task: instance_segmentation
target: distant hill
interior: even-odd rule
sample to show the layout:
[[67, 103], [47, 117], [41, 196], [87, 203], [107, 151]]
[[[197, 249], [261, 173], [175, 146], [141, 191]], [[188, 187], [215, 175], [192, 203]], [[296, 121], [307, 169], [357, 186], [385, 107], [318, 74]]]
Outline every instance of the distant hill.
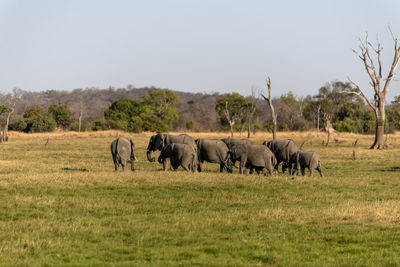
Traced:
[[[80, 106], [82, 106], [84, 111], [83, 116], [84, 121], [92, 122], [104, 118], [104, 110], [108, 108], [113, 102], [122, 98], [129, 98], [135, 100], [141, 100], [144, 95], [152, 91], [163, 89], [153, 87], [135, 88], [110, 88], [106, 89], [91, 88], [83, 89], [77, 89], [70, 91], [58, 91], [54, 90], [39, 92], [18, 91], [21, 96], [15, 108], [15, 114], [22, 115], [26, 108], [34, 106], [40, 106], [46, 110], [52, 104], [66, 104], [69, 108], [76, 120], [79, 115]], [[216, 99], [220, 95], [217, 93], [210, 94], [185, 92], [170, 90], [175, 92], [179, 98], [177, 106], [180, 118], [174, 127], [175, 130], [182, 130], [186, 128], [186, 123], [192, 121], [194, 126], [192, 131], [216, 131], [221, 129], [219, 122], [219, 117], [215, 110]], [[265, 102], [259, 99], [253, 99], [257, 105], [259, 110], [256, 122], [263, 125], [270, 120], [270, 113]], [[8, 97], [3, 94], [3, 98]]]

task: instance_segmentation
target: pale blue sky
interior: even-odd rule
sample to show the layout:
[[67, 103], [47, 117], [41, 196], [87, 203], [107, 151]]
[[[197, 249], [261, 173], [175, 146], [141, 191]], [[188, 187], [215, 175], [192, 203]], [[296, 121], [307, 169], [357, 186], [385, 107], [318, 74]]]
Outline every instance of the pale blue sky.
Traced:
[[[368, 30], [372, 42], [378, 32], [384, 47], [385, 72], [391, 62], [393, 51], [393, 42], [387, 28], [389, 23], [395, 35], [400, 36], [400, 1], [393, 0], [373, 1], [330, 0], [322, 1], [231, 1], [225, 0], [179, 1], [65, 0], [0, 0], [0, 90], [7, 92], [16, 87], [32, 91], [39, 91], [52, 89], [63, 90], [91, 87], [106, 88], [110, 86], [125, 87], [130, 83], [136, 87], [153, 86], [191, 92], [238, 92], [248, 96], [251, 92], [251, 87], [264, 88], [266, 75], [271, 75], [273, 95], [277, 96], [291, 91], [298, 95], [316, 94], [319, 87], [332, 80], [346, 80], [347, 74], [362, 86], [368, 86], [368, 78], [360, 60], [350, 50], [358, 46], [357, 36], [363, 37]], [[391, 88], [391, 96], [400, 94], [400, 83], [394, 83]]]

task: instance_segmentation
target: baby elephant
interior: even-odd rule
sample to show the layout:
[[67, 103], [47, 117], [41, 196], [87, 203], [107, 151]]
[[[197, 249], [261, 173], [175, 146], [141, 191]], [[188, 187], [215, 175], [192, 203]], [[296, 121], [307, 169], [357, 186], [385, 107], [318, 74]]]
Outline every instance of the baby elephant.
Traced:
[[134, 171], [134, 160], [136, 160], [134, 153], [135, 152], [135, 148], [133, 140], [124, 137], [120, 137], [115, 140], [111, 143], [111, 151], [114, 163], [115, 169], [116, 172], [120, 166], [118, 165], [122, 165], [122, 168], [125, 172], [125, 168], [128, 162], [132, 163], [131, 164], [131, 170]]
[[295, 174], [299, 175], [300, 170], [303, 176], [305, 175], [305, 168], [308, 168], [310, 172], [310, 176], [313, 176], [314, 169], [315, 169], [319, 172], [321, 177], [323, 176], [322, 171], [321, 165], [321, 161], [319, 156], [316, 152], [312, 151], [307, 151], [307, 152], [299, 150], [298, 152], [292, 154], [290, 158], [289, 169], [289, 173], [293, 175]]
[[[173, 143], [163, 147], [161, 151], [158, 161], [159, 163], [163, 164], [166, 158], [170, 158], [172, 170], [176, 170], [180, 166], [187, 171], [192, 171], [193, 173], [196, 169], [196, 160], [197, 162], [196, 149], [192, 145], [184, 144]], [[164, 163], [164, 171], [166, 171], [166, 166]]]

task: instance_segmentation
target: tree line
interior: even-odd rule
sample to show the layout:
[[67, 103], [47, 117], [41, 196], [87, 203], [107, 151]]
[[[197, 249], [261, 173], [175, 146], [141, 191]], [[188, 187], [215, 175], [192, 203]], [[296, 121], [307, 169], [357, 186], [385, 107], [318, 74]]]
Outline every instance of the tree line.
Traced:
[[[116, 88], [100, 89], [92, 88], [67, 91], [28, 92], [16, 89], [11, 93], [1, 95], [0, 116], [0, 125], [4, 140], [7, 135], [5, 131], [10, 130], [26, 132], [46, 132], [58, 129], [77, 131], [91, 131], [111, 129], [118, 129], [130, 132], [140, 132], [144, 131], [165, 132], [172, 130], [185, 131], [227, 131], [251, 134], [256, 131], [272, 131], [273, 121], [267, 98], [252, 92], [252, 96], [243, 96], [238, 93], [223, 94], [189, 93], [151, 87], [145, 88], [135, 88], [129, 85], [128, 88]], [[374, 113], [359, 95], [342, 93], [355, 89], [350, 82], [333, 81], [321, 87], [316, 95], [297, 96], [290, 92], [271, 99], [271, 103], [275, 108], [277, 131], [304, 131], [311, 130], [320, 131], [330, 127], [341, 132], [374, 133], [376, 120]], [[385, 132], [400, 130], [400, 97], [396, 97], [386, 108]]]

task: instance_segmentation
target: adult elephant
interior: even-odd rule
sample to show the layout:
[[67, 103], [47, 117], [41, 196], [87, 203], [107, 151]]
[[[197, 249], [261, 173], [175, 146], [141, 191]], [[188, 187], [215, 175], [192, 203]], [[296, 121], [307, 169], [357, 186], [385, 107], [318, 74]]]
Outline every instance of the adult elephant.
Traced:
[[163, 147], [159, 156], [158, 161], [159, 163], [163, 163], [163, 168], [165, 172], [167, 169], [164, 163], [167, 158], [170, 158], [172, 170], [176, 170], [180, 166], [187, 171], [192, 171], [193, 173], [196, 169], [196, 158], [197, 158], [195, 149], [192, 145], [184, 144], [173, 143]]
[[228, 138], [224, 138], [220, 140], [223, 141], [228, 147], [228, 149], [231, 149], [233, 146], [238, 145], [243, 145], [241, 144], [249, 145], [254, 144], [253, 142], [247, 139], [238, 139]]
[[[186, 134], [177, 135], [177, 136], [166, 134], [162, 134], [160, 133], [155, 135], [151, 136], [147, 149], [147, 158], [150, 162], [154, 162], [155, 160], [156, 159], [151, 157], [151, 153], [156, 151], [157, 150], [161, 151], [164, 147], [168, 145], [173, 143], [182, 144], [187, 144], [192, 146], [197, 150], [197, 147], [194, 139], [190, 136]], [[164, 167], [165, 169], [166, 167], [166, 161], [163, 161]], [[197, 151], [196, 152], [197, 155]]]
[[134, 171], [134, 160], [136, 159], [134, 154], [135, 150], [135, 146], [133, 140], [124, 137], [120, 137], [115, 140], [111, 143], [111, 151], [114, 163], [115, 169], [116, 172], [120, 166], [118, 165], [122, 165], [122, 168], [125, 172], [125, 168], [128, 162], [132, 163], [131, 164], [131, 170]]
[[204, 161], [212, 163], [216, 163], [220, 165], [220, 172], [223, 172], [224, 169], [231, 173], [232, 171], [232, 166], [230, 159], [228, 146], [222, 141], [217, 139], [198, 139], [196, 140], [198, 155], [198, 171], [201, 172], [203, 171], [203, 165]]
[[239, 144], [241, 145], [236, 145], [231, 148], [229, 152], [230, 155], [233, 160], [240, 160], [239, 170], [240, 174], [243, 174], [245, 168], [248, 175], [254, 167], [259, 175], [265, 167], [269, 172], [272, 176], [274, 172], [274, 167], [276, 163], [276, 159], [273, 153], [266, 146], [262, 145], [255, 145], [253, 144], [249, 145], [243, 144]]
[[291, 139], [287, 139], [285, 140], [279, 140], [265, 141], [264, 140], [263, 145], [267, 146], [272, 152], [275, 155], [277, 162], [275, 166], [275, 170], [278, 171], [278, 167], [281, 162], [283, 162], [282, 169], [283, 174], [288, 166], [289, 168], [290, 156], [294, 153], [296, 153], [299, 149], [298, 145]]
[[[220, 140], [223, 141], [227, 146], [229, 150], [234, 146], [241, 145], [250, 145], [254, 144], [253, 142], [247, 139], [240, 139], [228, 138], [224, 138]], [[236, 160], [232, 158], [231, 158], [232, 164], [232, 171], [235, 167]]]

